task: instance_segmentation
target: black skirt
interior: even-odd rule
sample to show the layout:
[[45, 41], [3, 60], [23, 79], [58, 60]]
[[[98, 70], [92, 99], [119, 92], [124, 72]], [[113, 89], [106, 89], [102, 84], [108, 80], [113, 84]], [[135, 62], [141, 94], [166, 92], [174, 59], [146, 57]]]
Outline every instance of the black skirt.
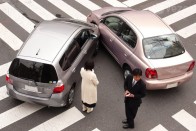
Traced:
[[82, 101], [83, 104], [87, 107], [92, 108], [96, 106], [96, 103], [90, 104], [86, 103]]

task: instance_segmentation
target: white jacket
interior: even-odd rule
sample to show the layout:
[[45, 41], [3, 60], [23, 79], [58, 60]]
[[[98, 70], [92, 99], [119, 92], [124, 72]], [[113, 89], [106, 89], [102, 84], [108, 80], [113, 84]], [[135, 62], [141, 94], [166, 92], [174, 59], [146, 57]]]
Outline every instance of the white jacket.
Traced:
[[99, 82], [95, 73], [94, 74], [94, 69], [93, 71], [87, 70], [86, 70], [83, 68], [82, 67], [80, 73], [82, 78], [81, 91], [81, 98], [83, 102], [89, 104], [93, 104], [97, 102], [97, 86], [99, 83]]

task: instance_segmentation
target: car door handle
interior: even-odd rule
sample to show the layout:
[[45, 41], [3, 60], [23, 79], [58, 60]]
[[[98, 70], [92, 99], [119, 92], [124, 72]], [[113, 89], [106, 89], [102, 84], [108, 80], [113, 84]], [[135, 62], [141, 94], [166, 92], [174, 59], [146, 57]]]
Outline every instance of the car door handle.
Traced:
[[72, 72], [75, 72], [76, 70], [76, 68], [74, 68], [73, 67]]
[[125, 53], [124, 52], [124, 56], [127, 57], [127, 54]]
[[113, 41], [110, 37], [110, 42], [114, 42]]
[[87, 54], [87, 50], [84, 50], [83, 53], [86, 54]]

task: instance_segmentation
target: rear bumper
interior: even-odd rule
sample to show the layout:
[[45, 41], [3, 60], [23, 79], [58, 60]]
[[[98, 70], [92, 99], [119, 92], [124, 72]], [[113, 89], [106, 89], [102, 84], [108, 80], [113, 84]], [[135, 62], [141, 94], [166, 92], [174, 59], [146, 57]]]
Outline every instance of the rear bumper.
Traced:
[[32, 96], [25, 94], [21, 93], [17, 91], [13, 88], [13, 85], [9, 84], [6, 85], [7, 89], [7, 94], [12, 97], [19, 100], [31, 103], [41, 104], [47, 106], [57, 107], [61, 107], [66, 105], [66, 101], [67, 95], [63, 95], [63, 93], [53, 94], [52, 95], [50, 98], [44, 98]]
[[191, 72], [187, 72], [187, 73], [181, 76], [176, 77], [168, 79], [158, 80], [147, 80], [146, 78], [145, 82], [148, 90], [152, 90], [163, 89], [167, 89], [176, 87], [188, 81], [192, 78], [193, 72], [192, 70]]

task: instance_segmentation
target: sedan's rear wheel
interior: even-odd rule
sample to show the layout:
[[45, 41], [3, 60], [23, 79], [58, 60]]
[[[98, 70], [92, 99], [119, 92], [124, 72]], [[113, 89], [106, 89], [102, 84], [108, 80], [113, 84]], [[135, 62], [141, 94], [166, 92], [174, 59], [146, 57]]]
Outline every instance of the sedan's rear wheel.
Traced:
[[132, 74], [131, 73], [131, 68], [129, 66], [125, 66], [123, 69], [124, 75], [124, 79], [126, 79], [128, 75]]

